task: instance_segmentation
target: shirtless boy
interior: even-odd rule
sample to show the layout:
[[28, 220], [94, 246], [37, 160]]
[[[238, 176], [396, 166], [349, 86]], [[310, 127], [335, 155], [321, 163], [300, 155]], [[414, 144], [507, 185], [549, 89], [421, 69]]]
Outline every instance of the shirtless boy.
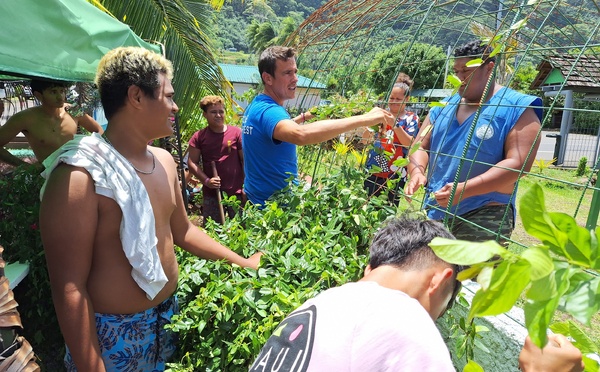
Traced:
[[0, 162], [6, 163], [17, 166], [25, 162], [13, 155], [3, 147], [22, 132], [26, 138], [37, 159], [40, 163], [62, 145], [73, 138], [79, 125], [91, 132], [102, 133], [102, 127], [92, 118], [87, 114], [77, 117], [73, 117], [65, 110], [67, 83], [54, 81], [32, 80], [31, 87], [33, 94], [39, 101], [41, 105], [26, 109], [15, 114], [0, 129]]
[[[229, 250], [190, 223], [186, 214], [175, 162], [167, 151], [146, 145], [150, 140], [171, 136], [173, 122], [178, 109], [173, 99], [172, 64], [163, 57], [142, 48], [116, 48], [107, 53], [100, 62], [96, 78], [102, 103], [109, 125], [104, 135], [78, 136], [55, 153], [44, 162], [46, 170], [42, 175], [48, 178], [43, 193], [40, 214], [40, 225], [52, 290], [53, 300], [62, 333], [68, 348], [65, 362], [68, 371], [146, 371], [163, 370], [175, 347], [164, 325], [177, 310], [177, 302], [174, 296], [178, 279], [178, 266], [174, 250], [174, 244], [201, 258], [218, 260], [223, 259], [241, 266], [257, 268], [259, 259], [258, 253], [247, 259]], [[147, 267], [139, 262], [149, 257], [152, 262]], [[68, 232], [63, 223], [70, 220]]]

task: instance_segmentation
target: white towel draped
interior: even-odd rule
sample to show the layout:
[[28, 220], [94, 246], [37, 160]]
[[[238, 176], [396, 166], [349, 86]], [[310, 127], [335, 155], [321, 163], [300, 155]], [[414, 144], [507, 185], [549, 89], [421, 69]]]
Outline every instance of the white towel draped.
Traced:
[[132, 276], [134, 280], [152, 301], [168, 281], [160, 260], [157, 250], [157, 241], [153, 211], [146, 188], [129, 162], [97, 133], [93, 133], [91, 136], [77, 135], [49, 156], [43, 163], [45, 169], [42, 175], [46, 180], [39, 194], [42, 198], [50, 174], [61, 162], [86, 169], [94, 180], [96, 193], [114, 199], [122, 211], [122, 219], [120, 227], [120, 235], [124, 252], [132, 267]]

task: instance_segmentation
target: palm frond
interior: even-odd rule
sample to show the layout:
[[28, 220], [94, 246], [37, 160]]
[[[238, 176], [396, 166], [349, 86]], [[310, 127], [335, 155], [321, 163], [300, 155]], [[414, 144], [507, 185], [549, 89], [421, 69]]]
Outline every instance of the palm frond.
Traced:
[[209, 35], [204, 31], [210, 29], [212, 12], [208, 12], [206, 6], [214, 3], [218, 5], [219, 1], [197, 0], [137, 0], [133, 1], [111, 0], [87, 0], [94, 4], [98, 2], [118, 19], [130, 26], [134, 32], [144, 39], [161, 43], [165, 46], [165, 56], [172, 61], [175, 70], [173, 84], [176, 91], [176, 100], [180, 108], [180, 121], [182, 130], [191, 124], [201, 120], [201, 112], [198, 103], [205, 94], [215, 94], [227, 96], [226, 88], [229, 84], [223, 75], [215, 58], [213, 44]]

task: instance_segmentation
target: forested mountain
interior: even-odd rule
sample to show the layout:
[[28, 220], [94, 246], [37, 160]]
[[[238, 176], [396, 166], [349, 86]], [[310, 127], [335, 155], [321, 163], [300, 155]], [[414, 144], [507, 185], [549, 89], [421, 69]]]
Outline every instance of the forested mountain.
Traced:
[[[322, 0], [233, 0], [226, 3], [220, 11], [214, 14], [217, 47], [221, 49], [233, 48], [248, 53], [265, 47], [269, 40], [279, 37], [277, 41], [281, 42], [304, 20], [328, 1]], [[373, 39], [387, 40], [390, 45], [410, 40], [411, 36], [416, 34], [420, 35], [420, 39], [429, 39], [431, 43], [444, 48], [462, 37], [467, 23], [475, 21], [495, 29], [502, 18], [505, 23], [509, 14], [517, 14], [515, 1], [503, 0], [461, 1], [457, 0], [448, 2], [423, 14], [415, 14], [415, 17], [403, 17], [382, 19], [382, 24], [375, 30], [381, 37], [373, 37]], [[548, 12], [539, 12], [540, 17], [533, 17], [528, 20], [531, 29], [535, 29], [544, 24], [546, 29], [539, 37], [564, 41], [570, 45], [582, 44], [598, 22], [599, 11], [597, 0], [565, 0], [560, 8], [554, 6], [553, 2], [542, 2], [540, 6]], [[329, 5], [342, 7], [349, 3], [353, 6], [362, 1], [332, 0]], [[436, 29], [430, 27], [422, 28], [420, 17], [427, 17], [427, 24], [441, 26]], [[462, 16], [449, 22], [449, 11], [453, 14]], [[402, 3], [394, 10], [398, 14], [402, 14]], [[470, 14], [479, 14], [478, 19], [474, 19]], [[250, 32], [252, 23], [256, 23], [254, 29]], [[573, 32], [574, 28], [580, 32]]]
[[[525, 90], [531, 76], [535, 74], [534, 67], [546, 53], [575, 53], [579, 50], [599, 55], [600, 36], [596, 30], [600, 12], [599, 0], [454, 0], [439, 2], [383, 0], [306, 0], [232, 0], [215, 14], [215, 24], [217, 47], [222, 50], [230, 49], [249, 53], [250, 59], [241, 56], [237, 63], [255, 63], [256, 53], [270, 45], [291, 42], [300, 52], [298, 63], [301, 74], [327, 84], [329, 92], [345, 94], [367, 88], [376, 93], [385, 92], [399, 69], [409, 73], [415, 78], [415, 88], [443, 87], [447, 73], [446, 52], [474, 37], [494, 36], [497, 30], [506, 31], [515, 23], [527, 21], [513, 39], [512, 54], [505, 54], [507, 69], [503, 70], [507, 80], [515, 77], [514, 84]], [[516, 66], [520, 60], [518, 76], [511, 70], [511, 66]]]
[[[247, 53], [255, 51], [252, 47], [252, 38], [248, 36], [248, 29], [252, 23], [269, 25], [272, 27], [263, 27], [261, 32], [270, 32], [266, 36], [276, 37], [283, 28], [285, 17], [292, 21], [294, 31], [303, 20], [326, 2], [325, 0], [303, 0], [299, 1], [293, 0], [233, 0], [226, 3], [220, 11], [215, 13], [215, 25], [217, 40], [217, 46], [222, 49], [234, 48]], [[260, 38], [266, 35], [255, 35]]]

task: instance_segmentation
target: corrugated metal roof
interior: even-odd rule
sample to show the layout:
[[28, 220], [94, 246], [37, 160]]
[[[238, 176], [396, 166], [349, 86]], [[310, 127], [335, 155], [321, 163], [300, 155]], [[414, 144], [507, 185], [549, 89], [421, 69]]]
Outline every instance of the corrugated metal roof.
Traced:
[[[232, 83], [257, 84], [261, 82], [260, 76], [258, 71], [258, 67], [254, 66], [227, 64], [219, 64], [225, 77]], [[299, 82], [298, 80], [297, 86], [303, 88], [326, 89], [325, 85], [319, 82], [310, 79], [300, 75], [298, 75]]]

